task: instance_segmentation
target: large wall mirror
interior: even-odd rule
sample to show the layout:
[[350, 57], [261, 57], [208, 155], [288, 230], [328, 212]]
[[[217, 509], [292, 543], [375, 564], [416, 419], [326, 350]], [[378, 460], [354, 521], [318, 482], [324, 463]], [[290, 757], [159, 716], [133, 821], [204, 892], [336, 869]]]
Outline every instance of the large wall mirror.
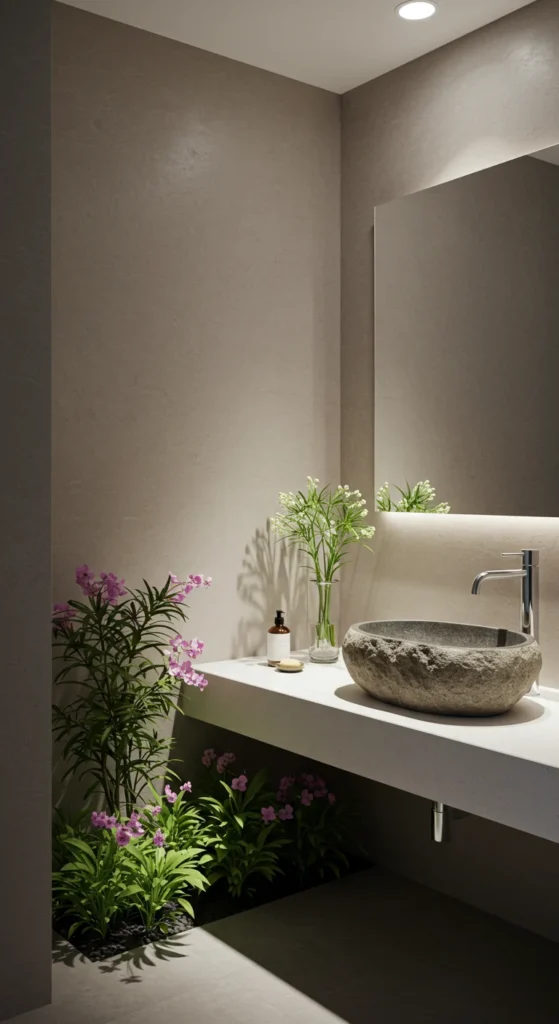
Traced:
[[453, 513], [559, 516], [559, 146], [379, 206], [375, 212], [375, 472], [377, 488], [386, 481], [399, 486], [427, 478], [436, 486], [437, 500], [449, 502]]

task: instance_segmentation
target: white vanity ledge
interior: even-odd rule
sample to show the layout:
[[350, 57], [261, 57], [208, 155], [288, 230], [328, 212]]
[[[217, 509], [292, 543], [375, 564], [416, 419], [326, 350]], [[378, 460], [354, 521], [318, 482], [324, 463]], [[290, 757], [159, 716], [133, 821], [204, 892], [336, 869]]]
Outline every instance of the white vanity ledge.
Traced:
[[542, 689], [542, 698], [526, 697], [508, 715], [490, 719], [441, 718], [397, 709], [371, 699], [353, 683], [343, 663], [331, 666], [306, 665], [302, 674], [284, 674], [271, 669], [261, 657], [209, 663], [202, 668], [210, 683], [204, 692], [189, 690], [184, 707], [189, 716], [411, 793], [452, 806], [554, 842], [559, 842], [559, 690]]

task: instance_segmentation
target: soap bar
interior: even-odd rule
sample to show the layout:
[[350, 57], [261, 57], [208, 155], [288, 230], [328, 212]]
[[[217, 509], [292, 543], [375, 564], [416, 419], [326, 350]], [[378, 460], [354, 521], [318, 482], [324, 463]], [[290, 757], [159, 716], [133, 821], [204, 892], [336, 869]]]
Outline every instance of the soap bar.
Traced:
[[277, 667], [278, 671], [287, 672], [299, 672], [303, 670], [303, 663], [297, 660], [293, 659], [282, 659], [279, 663]]

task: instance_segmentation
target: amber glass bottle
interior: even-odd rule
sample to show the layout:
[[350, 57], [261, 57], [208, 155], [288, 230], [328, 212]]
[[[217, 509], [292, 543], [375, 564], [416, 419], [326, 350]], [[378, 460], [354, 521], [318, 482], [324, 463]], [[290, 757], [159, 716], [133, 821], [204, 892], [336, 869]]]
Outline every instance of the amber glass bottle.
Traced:
[[290, 657], [290, 630], [285, 625], [284, 618], [284, 614], [282, 610], [277, 610], [274, 625], [268, 630], [267, 647], [268, 666], [276, 667], [282, 659]]

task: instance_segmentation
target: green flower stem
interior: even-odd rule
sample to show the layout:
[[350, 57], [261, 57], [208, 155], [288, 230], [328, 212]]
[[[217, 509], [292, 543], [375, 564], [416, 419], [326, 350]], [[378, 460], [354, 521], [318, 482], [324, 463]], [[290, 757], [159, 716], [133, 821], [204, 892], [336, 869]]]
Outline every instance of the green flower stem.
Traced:
[[332, 587], [334, 581], [326, 581], [321, 583], [317, 583], [319, 604], [318, 613], [318, 620], [316, 625], [317, 635], [317, 640], [321, 641], [325, 640], [335, 647], [335, 627], [331, 621], [331, 609]]

